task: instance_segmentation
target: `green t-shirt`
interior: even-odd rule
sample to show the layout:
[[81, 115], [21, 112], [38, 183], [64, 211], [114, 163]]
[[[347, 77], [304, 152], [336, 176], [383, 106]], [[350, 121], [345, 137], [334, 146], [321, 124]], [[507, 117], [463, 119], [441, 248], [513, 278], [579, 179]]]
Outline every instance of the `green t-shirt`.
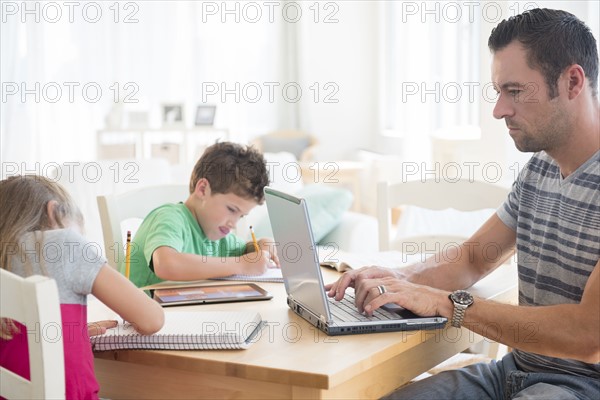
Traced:
[[231, 257], [243, 255], [246, 243], [231, 233], [216, 242], [207, 239], [202, 229], [188, 208], [182, 203], [177, 204], [167, 204], [159, 207], [151, 212], [144, 220], [132, 241], [130, 257], [130, 279], [136, 286], [141, 287], [164, 281], [155, 275], [152, 263], [152, 254], [158, 247], [165, 246], [171, 247], [181, 253], [188, 253], [213, 257]]

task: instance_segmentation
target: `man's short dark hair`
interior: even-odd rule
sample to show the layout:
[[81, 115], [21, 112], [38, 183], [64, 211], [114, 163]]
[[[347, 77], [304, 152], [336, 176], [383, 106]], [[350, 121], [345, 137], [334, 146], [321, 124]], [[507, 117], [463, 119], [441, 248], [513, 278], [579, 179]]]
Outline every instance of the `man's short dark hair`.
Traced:
[[562, 10], [542, 9], [536, 8], [512, 17], [499, 23], [497, 27], [493, 29], [488, 42], [489, 49], [493, 52], [501, 50], [514, 40], [518, 40], [527, 51], [527, 61], [529, 66], [541, 72], [548, 86], [550, 99], [558, 95], [557, 81], [561, 73], [570, 65], [577, 64], [582, 67], [589, 82], [593, 97], [597, 97], [598, 83], [598, 53], [595, 39], [590, 29], [580, 20], [572, 14]]
[[205, 151], [194, 167], [190, 181], [190, 194], [194, 191], [198, 181], [203, 178], [207, 179], [213, 194], [219, 193], [224, 194], [233, 193], [243, 198], [255, 200], [258, 204], [262, 204], [264, 197], [263, 189], [269, 182], [265, 159], [261, 153], [251, 146], [246, 146], [230, 142], [221, 142], [210, 146]]

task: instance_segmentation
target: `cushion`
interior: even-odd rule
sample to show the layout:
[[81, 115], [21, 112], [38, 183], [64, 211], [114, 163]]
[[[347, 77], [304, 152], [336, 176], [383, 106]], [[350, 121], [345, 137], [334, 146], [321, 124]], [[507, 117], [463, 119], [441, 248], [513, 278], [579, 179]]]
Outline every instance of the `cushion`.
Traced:
[[[306, 199], [309, 214], [314, 238], [317, 243], [322, 239], [339, 224], [342, 219], [343, 214], [350, 209], [353, 201], [353, 197], [352, 192], [346, 189], [338, 188], [317, 184], [307, 185], [294, 194], [297, 196]], [[273, 235], [268, 214], [266, 214], [264, 219], [258, 222], [254, 227], [257, 237], [273, 237]]]
[[457, 236], [468, 238], [479, 229], [480, 226], [496, 211], [493, 209], [486, 209], [471, 211], [461, 211], [453, 209], [437, 210], [432, 210], [414, 206], [406, 206], [403, 211], [397, 227], [396, 238], [400, 239], [413, 237], [430, 235]]

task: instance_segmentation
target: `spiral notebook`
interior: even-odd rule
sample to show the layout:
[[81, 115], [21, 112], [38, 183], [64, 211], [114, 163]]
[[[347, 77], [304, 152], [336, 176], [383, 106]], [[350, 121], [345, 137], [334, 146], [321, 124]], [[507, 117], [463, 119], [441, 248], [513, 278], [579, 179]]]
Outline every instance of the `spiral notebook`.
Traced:
[[133, 350], [198, 350], [221, 349], [246, 349], [258, 338], [264, 323], [260, 314], [256, 312], [204, 311], [174, 311], [165, 313], [165, 323], [162, 329], [153, 335], [141, 335], [128, 323], [119, 324], [116, 328], [108, 329], [105, 334], [90, 337], [93, 351], [104, 351], [128, 349]]

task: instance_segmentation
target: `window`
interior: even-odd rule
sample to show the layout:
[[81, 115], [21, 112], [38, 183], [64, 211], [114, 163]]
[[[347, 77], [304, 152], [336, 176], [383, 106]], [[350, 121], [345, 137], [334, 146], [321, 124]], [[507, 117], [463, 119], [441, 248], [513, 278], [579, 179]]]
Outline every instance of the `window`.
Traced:
[[383, 99], [383, 135], [396, 137], [432, 136], [438, 129], [479, 124], [479, 102], [481, 93], [479, 68], [480, 56], [479, 52], [480, 22], [475, 13], [459, 2], [404, 2], [386, 2], [384, 6], [384, 50]]
[[288, 81], [287, 49], [284, 45], [284, 25], [279, 18], [271, 24], [263, 7], [263, 19], [254, 23], [253, 12], [260, 3], [222, 2], [160, 1], [137, 2], [95, 2], [71, 4], [59, 2], [11, 2], [0, 29], [3, 101], [0, 105], [2, 138], [1, 155], [3, 162], [47, 163], [95, 158], [95, 132], [105, 127], [112, 114], [119, 127], [127, 128], [126, 114], [143, 111], [149, 115], [149, 127], [161, 127], [161, 105], [165, 103], [183, 104], [185, 125], [191, 128], [196, 107], [201, 104], [216, 105], [215, 126], [228, 129], [237, 135], [231, 139], [242, 141], [278, 127], [285, 102], [270, 100], [270, 88], [277, 88], [281, 94], [281, 82]]

